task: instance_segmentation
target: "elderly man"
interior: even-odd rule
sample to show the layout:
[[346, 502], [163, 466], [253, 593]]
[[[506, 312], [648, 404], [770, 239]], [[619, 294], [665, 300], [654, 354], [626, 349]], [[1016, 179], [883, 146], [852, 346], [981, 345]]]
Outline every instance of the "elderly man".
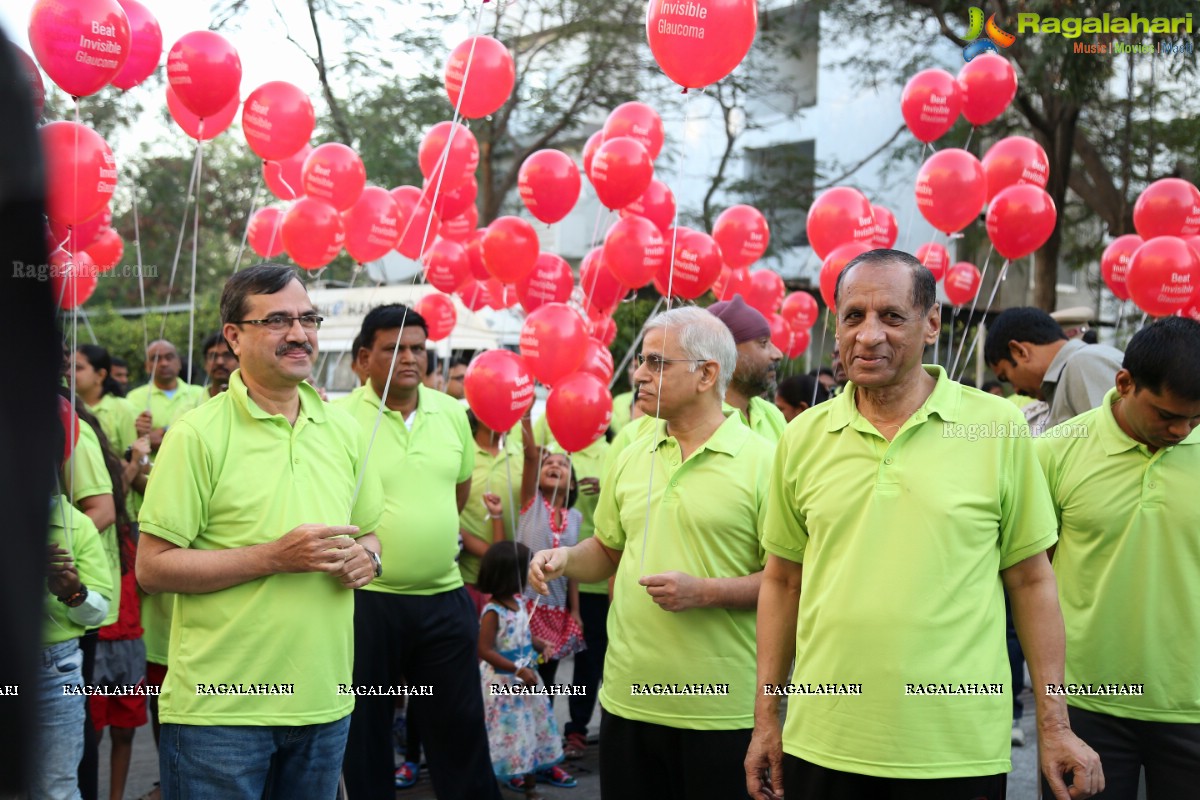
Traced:
[[163, 798], [329, 798], [335, 794], [355, 696], [342, 690], [352, 677], [354, 590], [377, 578], [380, 545], [374, 533], [384, 510], [378, 478], [366, 468], [366, 449], [354, 421], [341, 410], [325, 404], [307, 383], [317, 351], [319, 317], [294, 269], [263, 263], [234, 274], [226, 283], [221, 300], [222, 332], [242, 364], [230, 377], [229, 389], [176, 422], [164, 438], [140, 514], [141, 537], [136, 565], [138, 581], [147, 592], [176, 592], [167, 672], [160, 700], [160, 769]]
[[1200, 532], [1200, 495], [1195, 491], [1200, 462], [1200, 322], [1169, 316], [1136, 333], [1129, 343], [1114, 384], [1101, 405], [1048, 432], [1035, 442], [1060, 522], [1060, 537], [1053, 560], [1066, 627], [1066, 686], [1095, 687], [1071, 692], [1066, 698], [1072, 728], [1100, 754], [1106, 772], [1105, 798], [1132, 800], [1138, 796], [1139, 774], [1144, 767], [1150, 799], [1193, 797], [1200, 782]]
[[777, 442], [787, 424], [782, 412], [768, 398], [774, 398], [776, 383], [776, 371], [783, 354], [772, 342], [769, 324], [761, 312], [745, 303], [740, 294], [729, 301], [720, 301], [709, 306], [707, 310], [723, 322], [729, 329], [737, 346], [738, 360], [726, 394], [725, 402], [737, 410], [752, 430], [773, 442]]
[[617, 456], [608, 472], [596, 512], [594, 535], [574, 547], [540, 551], [530, 564], [531, 585], [544, 594], [547, 580], [565, 575], [585, 583], [615, 577], [601, 700], [601, 792], [607, 798], [727, 799], [745, 795], [740, 757], [749, 741], [754, 699], [755, 610], [764, 554], [760, 542], [773, 445], [722, 409], [722, 399], [738, 353], [726, 326], [702, 308], [680, 308], [661, 313], [646, 323], [636, 378], [639, 407], [657, 423]]
[[175, 346], [167, 340], [156, 340], [147, 347], [145, 365], [146, 372], [152, 377], [149, 382], [130, 391], [126, 398], [139, 414], [136, 422], [137, 436], [149, 436], [152, 449], [157, 452], [166, 429], [185, 413], [199, 405], [203, 400], [203, 388], [189, 384], [179, 377], [181, 362]]
[[[1003, 798], [1010, 764], [1010, 709], [1002, 587], [1007, 587], [1036, 690], [1042, 766], [1059, 800], [1068, 800], [1063, 774], [1073, 772], [1072, 797], [1087, 797], [1104, 787], [1097, 755], [1071, 733], [1063, 700], [1043, 688], [1063, 681], [1063, 630], [1053, 574], [1044, 553], [1056, 541], [1053, 511], [1019, 412], [1007, 401], [952, 382], [939, 366], [922, 366], [923, 349], [935, 341], [940, 327], [933, 275], [912, 256], [895, 250], [873, 250], [852, 260], [837, 279], [837, 337], [850, 382], [840, 397], [816, 406], [791, 423], [779, 444], [772, 476], [764, 546], [770, 554], [762, 585], [757, 630], [759, 681], [754, 737], [746, 759], [747, 786], [755, 798], [794, 797], [836, 800], [884, 797], [958, 800]], [[786, 724], [781, 732], [778, 695], [790, 694]], [[793, 683], [784, 684], [794, 657]]]

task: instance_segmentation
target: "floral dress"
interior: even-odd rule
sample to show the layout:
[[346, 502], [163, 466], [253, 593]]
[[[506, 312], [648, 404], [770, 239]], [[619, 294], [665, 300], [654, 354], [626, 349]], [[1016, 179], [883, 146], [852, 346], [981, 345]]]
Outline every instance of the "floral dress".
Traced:
[[[494, 774], [499, 778], [506, 779], [551, 767], [562, 760], [563, 752], [557, 723], [545, 696], [534, 694], [499, 694], [491, 687], [520, 685], [513, 674], [496, 670], [490, 663], [480, 660], [481, 681], [489, 746]], [[524, 609], [512, 610], [491, 601], [483, 609], [483, 616], [492, 611], [499, 615], [495, 647], [499, 653], [520, 666], [527, 666], [536, 669], [536, 657], [529, 630], [528, 617]]]

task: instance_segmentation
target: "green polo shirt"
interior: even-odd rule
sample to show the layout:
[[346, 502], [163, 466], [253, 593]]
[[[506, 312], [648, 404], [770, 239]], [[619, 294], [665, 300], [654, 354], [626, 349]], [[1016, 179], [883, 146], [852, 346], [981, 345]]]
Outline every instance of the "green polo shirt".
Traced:
[[177, 382], [177, 386], [173, 395], [169, 397], [164, 391], [151, 382], [133, 389], [128, 393], [126, 399], [132, 406], [136, 416], [146, 411], [148, 402], [152, 417], [152, 426], [158, 428], [171, 426], [185, 413], [197, 407], [205, 401], [208, 397], [203, 387], [189, 384], [180, 378]]
[[1112, 388], [1098, 408], [1087, 411], [1037, 439], [1035, 446], [1047, 479], [1060, 525], [1060, 539], [1053, 559], [1066, 631], [1066, 682], [1080, 684], [1144, 684], [1144, 695], [1067, 696], [1067, 704], [1095, 712], [1136, 720], [1200, 724], [1200, 581], [1196, 580], [1200, 556], [1200, 493], [1196, 492], [1200, 468], [1200, 428], [1178, 445], [1150, 453], [1147, 447], [1128, 436], [1116, 422], [1111, 409], [1119, 394]]
[[[172, 425], [157, 456], [140, 516], [141, 530], [183, 548], [221, 550], [272, 542], [301, 524], [357, 525], [363, 534], [377, 530], [382, 512], [382, 491], [373, 467], [366, 473], [356, 501], [354, 497], [366, 456], [356, 424], [340, 410], [326, 405], [308, 384], [299, 384], [300, 413], [293, 427], [284, 416], [268, 414], [250, 398], [239, 370], [231, 376], [229, 390]], [[353, 695], [338, 695], [338, 686], [352, 681], [354, 594], [328, 573], [278, 573], [208, 594], [175, 594], [170, 631], [170, 667], [161, 693], [161, 722], [201, 725], [310, 725], [338, 720], [353, 710]], [[265, 685], [293, 689], [291, 694], [240, 695], [224, 693], [221, 684]]]
[[[503, 519], [506, 538], [512, 541], [514, 513], [519, 515], [520, 496], [523, 456], [519, 425], [505, 437], [503, 448], [495, 455], [476, 443], [470, 495], [466, 505], [459, 517], [462, 536], [473, 536], [491, 545], [493, 536], [492, 523], [482, 499], [485, 493], [494, 493], [500, 497], [503, 507]], [[458, 565], [463, 582], [474, 585], [477, 581], [481, 558], [471, 554], [464, 548], [459, 556]]]
[[[383, 577], [366, 586], [365, 590], [397, 594], [430, 595], [451, 591], [464, 585], [456, 560], [458, 556], [459, 516], [455, 486], [471, 477], [475, 462], [475, 446], [464, 406], [451, 396], [419, 385], [418, 403], [410, 431], [399, 413], [385, 408], [372, 446], [371, 461], [379, 464], [385, 492], [384, 516], [377, 532], [382, 545]], [[369, 382], [337, 402], [357, 420], [364, 445], [372, 437], [380, 401]]]
[[135, 421], [138, 413], [126, 399], [105, 393], [97, 404], [87, 407], [98, 420], [116, 456], [122, 458], [125, 451], [137, 437]]
[[[72, 506], [64, 497], [60, 496], [51, 501], [49, 520], [48, 544], [70, 551], [80, 581], [90, 590], [115, 603], [120, 591], [114, 591], [110, 566], [96, 529], [90, 518]], [[42, 645], [46, 647], [80, 637], [87, 629], [71, 621], [67, 614], [68, 608], [47, 590]]]
[[[113, 494], [113, 483], [107, 468], [99, 439], [92, 427], [81, 419], [79, 423], [79, 436], [71, 457], [63, 465], [63, 484], [75, 505], [89, 497]], [[99, 542], [109, 567], [109, 585], [119, 586], [121, 572], [117, 529], [114, 523], [99, 532]], [[118, 590], [109, 599], [109, 609], [101, 627], [114, 623], [119, 616], [120, 594]]]
[[[752, 397], [749, 402], [749, 426], [752, 430], [772, 443], [777, 443], [781, 437], [787, 424], [786, 419], [781, 411], [771, 402], [767, 401], [760, 397]], [[722, 408], [728, 413], [733, 410], [733, 406], [725, 403]], [[747, 422], [746, 416], [739, 411], [738, 417], [745, 425]]]
[[616, 435], [631, 421], [632, 405], [634, 397], [634, 391], [627, 391], [613, 397], [613, 401], [612, 414], [610, 420], [610, 428]]
[[[602, 479], [607, 455], [609, 451], [609, 444], [606, 438], [602, 437], [583, 450], [570, 455], [571, 464], [577, 479], [592, 478]], [[599, 498], [598, 494], [589, 495], [579, 492], [573, 507], [581, 512], [582, 520], [579, 535], [579, 542], [592, 536], [595, 528], [594, 517]], [[535, 441], [541, 446], [555, 452], [563, 452], [543, 415], [534, 426]], [[608, 595], [608, 580], [579, 585], [580, 592]]]
[[[884, 777], [923, 779], [996, 774], [1010, 771], [1011, 679], [1004, 634], [1005, 614], [1000, 571], [1049, 548], [1056, 540], [1053, 512], [1022, 414], [1007, 400], [950, 381], [940, 366], [924, 367], [938, 381], [932, 393], [889, 443], [857, 410], [853, 385], [840, 397], [813, 407], [790, 423], [776, 451], [764, 547], [772, 554], [805, 565], [796, 636], [795, 685], [860, 685], [862, 694], [798, 694], [790, 696], [783, 740], [784, 751], [830, 769]], [[956, 694], [906, 693], [909, 685], [952, 685]], [[958, 685], [985, 687], [986, 695]]]
[[[599, 700], [607, 711], [628, 719], [692, 730], [732, 730], [752, 727], [756, 686], [755, 610], [693, 609], [677, 613], [660, 609], [638, 581], [641, 576], [676, 570], [700, 578], [738, 577], [761, 571], [766, 559], [760, 541], [774, 448], [730, 416], [706, 442], [681, 463], [679, 446], [662, 421], [620, 453], [606, 476], [595, 518], [595, 537], [608, 548], [624, 551], [615, 576], [613, 601], [608, 618], [609, 639]], [[688, 687], [725, 687], [729, 693], [661, 694], [663, 685], [687, 691]]]

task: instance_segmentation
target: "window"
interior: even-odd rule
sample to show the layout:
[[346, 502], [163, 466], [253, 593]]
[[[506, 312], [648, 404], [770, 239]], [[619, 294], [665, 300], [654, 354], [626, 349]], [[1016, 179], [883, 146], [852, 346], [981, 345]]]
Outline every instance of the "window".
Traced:
[[782, 247], [807, 246], [806, 225], [807, 210], [812, 201], [815, 176], [815, 140], [805, 140], [746, 150], [747, 173], [744, 190], [749, 201], [765, 214], [771, 227], [771, 241]]

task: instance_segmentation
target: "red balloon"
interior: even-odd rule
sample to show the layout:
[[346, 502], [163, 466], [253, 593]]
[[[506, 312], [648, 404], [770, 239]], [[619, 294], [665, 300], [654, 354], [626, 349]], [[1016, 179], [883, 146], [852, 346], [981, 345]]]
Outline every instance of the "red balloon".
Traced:
[[293, 200], [303, 195], [302, 176], [302, 166], [313, 148], [309, 144], [305, 144], [300, 150], [288, 157], [276, 161], [264, 160], [263, 165], [263, 171], [264, 179], [269, 190], [278, 198], [282, 200]]
[[636, 140], [629, 137], [617, 137], [603, 141], [597, 150], [591, 164], [589, 175], [598, 197], [603, 205], [611, 210], [623, 208], [639, 198], [647, 189], [653, 177], [653, 164], [645, 148]]
[[803, 291], [796, 291], [787, 295], [784, 299], [780, 309], [781, 316], [786, 320], [794, 331], [807, 331], [814, 325], [819, 313], [819, 306], [816, 300], [810, 293]]
[[588, 177], [591, 182], [591, 169], [595, 154], [604, 140], [604, 134], [603, 130], [599, 130], [590, 135], [584, 146], [582, 156], [583, 160], [584, 172]]
[[458, 123], [443, 121], [431, 127], [421, 141], [418, 152], [419, 165], [423, 176], [441, 192], [453, 190], [465, 183], [473, 176], [479, 161], [479, 150], [477, 140], [470, 130]]
[[131, 36], [129, 21], [125, 12], [115, 0], [37, 0], [30, 14], [29, 39], [35, 57], [51, 79], [69, 95], [79, 98], [91, 95], [110, 83], [120, 72], [129, 55]]
[[949, 254], [945, 247], [937, 243], [928, 243], [919, 247], [913, 256], [932, 272], [936, 281], [942, 280], [949, 266]]
[[606, 316], [601, 317], [590, 322], [590, 336], [595, 339], [601, 342], [605, 347], [609, 347], [615, 339], [617, 332], [617, 326], [614, 320], [610, 317]]
[[986, 182], [983, 168], [979, 160], [965, 150], [950, 148], [932, 154], [920, 168], [916, 183], [916, 199], [918, 208], [927, 221], [937, 230], [949, 234], [962, 230], [980, 214], [986, 202]]
[[[482, 241], [487, 232], [487, 228], [473, 229], [467, 236], [457, 240], [463, 245], [467, 253], [470, 275], [478, 280], [486, 281], [492, 277], [483, 262], [482, 249]], [[443, 225], [443, 238], [451, 238], [446, 236], [446, 226]]]
[[184, 34], [170, 49], [167, 60], [167, 75], [169, 84], [185, 107], [201, 118], [214, 116], [224, 109], [231, 99], [238, 97], [242, 71], [240, 57], [230, 42], [219, 34], [208, 30], [199, 30]]
[[663, 124], [659, 115], [654, 109], [643, 103], [633, 101], [621, 104], [610, 113], [602, 129], [604, 140], [619, 137], [630, 137], [642, 144], [653, 161], [662, 151], [664, 140]]
[[967, 262], [958, 262], [947, 270], [944, 283], [944, 290], [947, 297], [954, 306], [962, 306], [976, 298], [981, 282], [981, 276], [979, 271], [974, 265]]
[[284, 248], [282, 233], [283, 220], [285, 215], [282, 209], [275, 207], [264, 207], [255, 212], [250, 221], [248, 229], [248, 240], [251, 247], [259, 256], [268, 259], [274, 258], [283, 252]]
[[610, 424], [612, 413], [612, 397], [607, 387], [607, 380], [603, 380], [594, 374], [582, 371], [571, 375], [556, 385], [549, 394], [546, 405], [546, 422], [559, 445], [569, 453], [579, 452], [604, 436]]
[[547, 149], [534, 152], [523, 162], [518, 175], [518, 188], [522, 200], [532, 215], [544, 223], [551, 224], [560, 221], [574, 208], [581, 189], [581, 180], [577, 166], [569, 156], [559, 150]]
[[517, 296], [524, 309], [529, 312], [547, 303], [565, 303], [570, 297], [574, 284], [574, 280], [570, 265], [561, 257], [553, 253], [543, 252], [538, 255], [534, 269], [516, 284]]
[[993, 200], [988, 208], [986, 223], [988, 235], [996, 249], [1005, 259], [1013, 260], [1027, 256], [1045, 244], [1055, 228], [1057, 217], [1055, 205], [1049, 195], [1042, 189], [1032, 185], [1024, 184], [1009, 187], [1001, 191]]
[[515, 286], [504, 283], [496, 278], [492, 277], [484, 282], [487, 306], [498, 311], [518, 304], [518, 299]]
[[985, 53], [964, 64], [958, 73], [957, 80], [962, 99], [962, 114], [973, 126], [983, 125], [995, 119], [1009, 106], [1016, 94], [1017, 80], [1014, 69], [1007, 59], [997, 54]]
[[95, 240], [84, 250], [94, 263], [98, 272], [104, 272], [110, 270], [120, 263], [124, 252], [123, 240], [117, 231], [111, 228], [105, 228]]
[[117, 0], [126, 14], [131, 34], [128, 58], [111, 83], [118, 88], [126, 90], [138, 85], [151, 75], [157, 67], [162, 54], [163, 44], [161, 29], [157, 20], [147, 8], [136, 0]]
[[[706, 233], [685, 228], [678, 228], [675, 235], [676, 243], [673, 262], [665, 258], [656, 278], [656, 287], [663, 296], [671, 295], [688, 299], [696, 299], [708, 291], [719, 276], [723, 267], [721, 251], [714, 239]], [[664, 241], [669, 245], [669, 239], [664, 236]]]
[[284, 248], [293, 261], [306, 270], [313, 270], [325, 266], [337, 256], [345, 241], [345, 232], [340, 213], [326, 202], [314, 198], [306, 197], [296, 201], [286, 213], [281, 230]]
[[675, 220], [676, 208], [676, 202], [673, 194], [669, 187], [656, 179], [652, 179], [649, 185], [643, 194], [620, 211], [622, 217], [634, 215], [644, 217], [654, 223], [665, 235]]
[[830, 309], [835, 309], [835, 294], [837, 278], [851, 260], [871, 249], [870, 245], [852, 241], [835, 248], [824, 260], [819, 275], [819, 290], [823, 300]]
[[708, 0], [704, 2], [672, 2], [668, 0], [651, 0], [647, 17], [647, 37], [653, 57], [668, 78], [686, 88], [701, 88], [721, 80], [740, 64], [753, 42], [757, 28], [757, 3], [753, 0]]
[[595, 310], [603, 314], [610, 314], [630, 290], [618, 280], [604, 260], [602, 246], [592, 249], [582, 260], [580, 270], [580, 284], [585, 300], [585, 304], [589, 311]]
[[[443, 191], [435, 200], [434, 209], [440, 219], [446, 222], [467, 213], [468, 209], [473, 208], [478, 194], [478, 185], [475, 178], [471, 177], [468, 181], [450, 192]], [[427, 197], [432, 195], [434, 187], [426, 184], [423, 188]], [[472, 230], [476, 222], [472, 222]]]
[[769, 269], [761, 269], [750, 273], [750, 280], [743, 297], [747, 304], [758, 310], [765, 316], [770, 317], [780, 306], [786, 292], [786, 288], [782, 279], [779, 274]]
[[811, 342], [811, 336], [810, 331], [806, 329], [800, 330], [793, 329], [792, 336], [789, 346], [785, 353], [789, 359], [794, 359], [804, 354]]
[[986, 178], [988, 203], [1003, 189], [1011, 185], [1031, 184], [1043, 189], [1048, 181], [1048, 158], [1043, 148], [1032, 139], [1022, 136], [1010, 136], [999, 141], [990, 148], [984, 156], [982, 163]]
[[484, 264], [490, 274], [505, 283], [516, 283], [533, 271], [539, 255], [539, 239], [531, 224], [515, 216], [505, 216], [495, 220], [489, 225], [481, 243], [481, 253]]
[[456, 292], [465, 307], [472, 311], [478, 311], [487, 306], [488, 296], [485, 284], [479, 280], [470, 278], [459, 286]]
[[1152, 317], [1163, 317], [1182, 311], [1191, 305], [1200, 286], [1200, 256], [1179, 237], [1162, 236], [1145, 242], [1134, 254], [1130, 262], [1126, 280], [1130, 297], [1136, 305]]
[[361, 159], [353, 149], [341, 143], [325, 143], [314, 148], [302, 167], [302, 183], [305, 193], [311, 197], [325, 201], [341, 212], [351, 208], [361, 195], [366, 181], [365, 168]]
[[807, 236], [810, 244], [818, 258], [825, 259], [835, 248], [848, 242], [871, 244], [875, 236], [875, 222], [871, 203], [860, 191], [849, 187], [834, 187], [822, 193], [811, 205], [807, 217]]
[[667, 248], [659, 229], [649, 220], [635, 215], [618, 220], [607, 234], [603, 247], [603, 259], [614, 276], [624, 285], [631, 288], [639, 288], [649, 283], [657, 274], [666, 257]]
[[1161, 236], [1185, 237], [1200, 234], [1200, 190], [1188, 181], [1177, 178], [1165, 178], [1154, 182], [1140, 194], [1135, 204], [1133, 215], [1135, 230], [1146, 240]]
[[439, 293], [432, 293], [426, 295], [414, 305], [414, 310], [425, 320], [427, 327], [427, 338], [431, 341], [440, 341], [451, 334], [457, 322], [457, 313], [453, 302], [449, 296]]
[[717, 218], [713, 225], [712, 236], [720, 248], [725, 263], [733, 268], [748, 267], [761, 257], [769, 245], [769, 229], [765, 217], [754, 207], [747, 205], [736, 205], [724, 210]]
[[83, 306], [96, 289], [98, 271], [90, 255], [85, 251], [71, 254], [61, 250], [50, 255], [50, 281], [54, 300], [62, 310], [67, 311]]
[[1128, 300], [1130, 295], [1126, 283], [1126, 279], [1132, 257], [1136, 251], [1144, 242], [1143, 238], [1131, 233], [1119, 237], [1107, 246], [1103, 253], [1101, 260], [1101, 272], [1104, 282], [1117, 298], [1123, 301]]
[[353, 207], [343, 214], [343, 221], [346, 231], [345, 249], [358, 264], [380, 259], [393, 249], [399, 241], [399, 209], [392, 195], [386, 190], [380, 187], [371, 186], [364, 189]]
[[63, 453], [63, 463], [69, 460], [79, 437], [79, 419], [67, 398], [58, 395], [58, 408], [59, 420], [65, 435]]
[[[478, 218], [478, 209], [473, 205], [469, 205], [463, 213], [453, 218], [441, 220], [440, 236], [467, 244], [477, 232], [481, 237], [483, 233], [477, 230]], [[486, 270], [483, 270], [483, 274], [476, 276], [484, 279], [487, 275]], [[482, 259], [478, 263], [482, 270]]]
[[84, 249], [94, 242], [104, 230], [110, 227], [113, 219], [111, 208], [106, 204], [101, 210], [83, 222], [70, 226], [65, 225], [52, 218], [48, 219], [48, 248], [51, 252], [61, 247], [74, 253]]
[[482, 352], [472, 359], [464, 378], [464, 392], [470, 408], [487, 427], [495, 431], [508, 431], [517, 423], [534, 402], [534, 381], [524, 360], [517, 354], [507, 350], [498, 349]]
[[1200, 255], [1200, 235], [1181, 237], [1195, 252]]
[[536, 309], [527, 316], [522, 327], [519, 341], [521, 353], [534, 376], [543, 384], [552, 385], [578, 369], [583, 359], [587, 337], [585, 322], [578, 313], [568, 305], [560, 303], [548, 303]]
[[440, 291], [449, 293], [454, 291], [471, 277], [467, 254], [465, 248], [457, 242], [439, 238], [423, 257], [426, 281]]
[[598, 378], [607, 386], [613, 377], [614, 367], [613, 357], [607, 346], [595, 338], [589, 336], [585, 346], [585, 354], [579, 371], [591, 374]]
[[719, 301], [731, 300], [736, 295], [741, 293], [744, 297], [750, 286], [750, 274], [748, 268], [739, 268], [737, 269], [727, 269], [718, 277], [713, 286], [713, 291]]
[[12, 46], [11, 49], [21, 66], [27, 79], [34, 111], [34, 119], [40, 119], [44, 108], [45, 90], [40, 71], [34, 61], [25, 51], [18, 47]]
[[46, 171], [46, 213], [51, 219], [66, 225], [74, 225], [94, 217], [109, 202], [115, 190], [117, 179], [117, 168], [110, 148], [103, 138], [91, 128], [75, 122], [59, 121], [42, 126], [39, 130]]
[[910, 130], [919, 141], [929, 143], [939, 138], [953, 126], [959, 115], [962, 105], [962, 100], [956, 78], [942, 69], [928, 69], [915, 74], [907, 83], [901, 96], [901, 109], [903, 117]]
[[189, 137], [202, 141], [211, 140], [225, 131], [236, 116], [240, 103], [236, 95], [232, 96], [226, 106], [219, 112], [206, 119], [202, 119], [193, 113], [182, 104], [172, 87], [168, 85], [166, 89], [166, 98], [168, 110], [174, 120]]
[[[307, 147], [315, 126], [315, 114], [311, 101], [306, 94], [293, 84], [282, 81], [270, 81], [258, 87], [245, 100], [242, 118], [243, 129], [248, 145], [254, 153], [266, 160], [279, 161], [292, 157]], [[288, 180], [288, 184], [296, 195], [301, 191], [300, 182]], [[276, 192], [281, 199], [293, 199]]]
[[871, 205], [875, 223], [874, 228], [874, 235], [870, 243], [875, 248], [881, 248], [888, 249], [893, 247], [898, 237], [898, 226], [893, 212], [887, 208], [876, 204]]
[[790, 326], [782, 316], [776, 313], [771, 313], [766, 316], [771, 333], [770, 338], [773, 345], [783, 353], [787, 353], [792, 345], [793, 333]]
[[510, 98], [515, 82], [515, 68], [512, 55], [502, 43], [490, 36], [477, 36], [466, 39], [451, 52], [445, 68], [444, 85], [450, 102], [461, 116], [471, 119], [486, 117], [499, 109]]
[[422, 190], [412, 186], [400, 186], [389, 191], [397, 205], [400, 236], [396, 249], [405, 257], [416, 260], [423, 252], [428, 250], [438, 236], [441, 228], [440, 220], [432, 208], [427, 195], [423, 195]]

